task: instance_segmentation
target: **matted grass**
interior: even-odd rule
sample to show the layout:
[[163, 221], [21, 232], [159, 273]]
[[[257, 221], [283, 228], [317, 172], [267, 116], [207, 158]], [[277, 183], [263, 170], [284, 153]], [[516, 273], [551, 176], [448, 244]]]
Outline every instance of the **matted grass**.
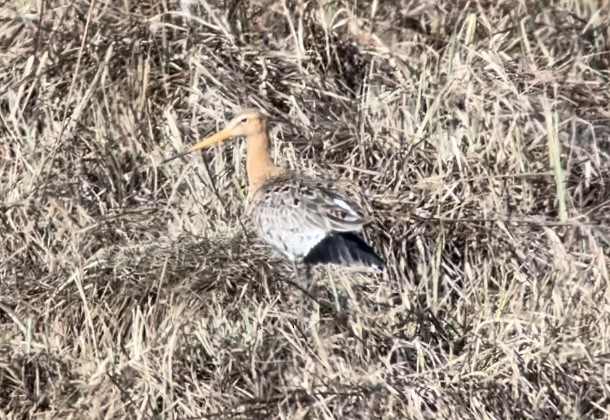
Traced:
[[[610, 409], [610, 9], [605, 3], [584, 0], [468, 2], [438, 1], [91, 1], [41, 0], [6, 2], [0, 9], [0, 411], [7, 418], [502, 418], [608, 418]], [[376, 219], [365, 234], [389, 265], [383, 276], [319, 269], [312, 299], [296, 289], [290, 264], [253, 235], [244, 212], [246, 189], [242, 141], [161, 166], [157, 163], [222, 125], [238, 107], [259, 106], [271, 114], [276, 162], [307, 173], [345, 180]]]

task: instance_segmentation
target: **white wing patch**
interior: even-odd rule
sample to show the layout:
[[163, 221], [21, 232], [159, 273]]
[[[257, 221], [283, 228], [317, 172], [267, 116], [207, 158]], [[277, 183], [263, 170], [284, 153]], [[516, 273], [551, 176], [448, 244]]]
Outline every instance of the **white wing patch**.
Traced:
[[336, 204], [340, 207], [344, 209], [349, 212], [352, 216], [358, 216], [358, 214], [344, 201], [340, 199], [334, 197], [333, 202]]
[[291, 260], [304, 257], [320, 242], [326, 237], [326, 232], [320, 230], [288, 235], [283, 230], [271, 230], [262, 235], [264, 239]]

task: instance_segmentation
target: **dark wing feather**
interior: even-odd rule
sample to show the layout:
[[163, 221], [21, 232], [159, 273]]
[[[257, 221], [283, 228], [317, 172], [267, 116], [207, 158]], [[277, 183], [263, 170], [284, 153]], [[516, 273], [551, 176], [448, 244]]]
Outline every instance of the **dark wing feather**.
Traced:
[[350, 265], [356, 263], [358, 263], [381, 270], [385, 267], [384, 261], [374, 252], [373, 248], [366, 243], [356, 234], [352, 232], [340, 232], [330, 234], [315, 246], [304, 259], [305, 263], [313, 265], [330, 263]]

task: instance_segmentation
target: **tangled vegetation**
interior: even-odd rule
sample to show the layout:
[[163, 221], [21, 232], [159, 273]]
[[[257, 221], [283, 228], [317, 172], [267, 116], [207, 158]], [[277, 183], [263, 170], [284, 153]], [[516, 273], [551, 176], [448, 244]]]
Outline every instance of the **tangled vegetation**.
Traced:
[[[338, 418], [608, 418], [610, 403], [610, 5], [592, 0], [522, 1], [338, 0], [162, 0], [16, 0], [0, 6], [0, 418]], [[224, 124], [234, 111], [245, 106], [263, 108], [271, 117], [274, 159], [282, 165], [349, 184], [375, 220], [364, 234], [388, 265], [382, 276], [324, 267], [315, 270], [316, 286], [308, 297], [298, 289], [290, 263], [252, 234], [245, 212], [246, 188], [243, 142], [238, 142], [164, 165], [158, 163]]]

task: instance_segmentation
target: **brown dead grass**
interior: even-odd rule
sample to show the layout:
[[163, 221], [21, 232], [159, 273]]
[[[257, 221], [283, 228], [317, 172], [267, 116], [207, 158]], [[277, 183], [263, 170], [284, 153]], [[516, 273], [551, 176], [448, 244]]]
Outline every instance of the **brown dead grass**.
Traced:
[[[608, 418], [610, 407], [610, 180], [610, 14], [607, 4], [590, 0], [468, 2], [392, 1], [102, 1], [21, 1], [0, 6], [0, 414], [8, 418]], [[160, 167], [157, 163], [223, 123], [238, 106], [260, 106], [272, 115], [277, 162], [307, 172], [352, 181], [377, 220], [365, 234], [389, 263], [384, 277], [321, 270], [313, 302], [293, 287], [290, 265], [252, 235], [244, 215], [244, 151], [241, 143]]]

